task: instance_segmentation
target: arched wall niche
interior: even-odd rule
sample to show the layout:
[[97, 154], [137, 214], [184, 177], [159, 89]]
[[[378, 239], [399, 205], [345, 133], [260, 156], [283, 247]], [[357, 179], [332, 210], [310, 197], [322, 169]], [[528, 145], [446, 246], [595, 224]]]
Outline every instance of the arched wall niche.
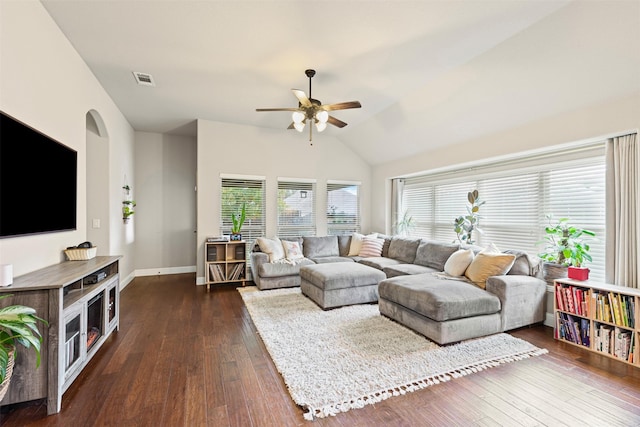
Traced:
[[86, 114], [86, 180], [87, 240], [98, 246], [97, 255], [106, 255], [110, 254], [109, 187], [109, 138], [107, 129], [101, 116], [96, 110], [89, 110]]

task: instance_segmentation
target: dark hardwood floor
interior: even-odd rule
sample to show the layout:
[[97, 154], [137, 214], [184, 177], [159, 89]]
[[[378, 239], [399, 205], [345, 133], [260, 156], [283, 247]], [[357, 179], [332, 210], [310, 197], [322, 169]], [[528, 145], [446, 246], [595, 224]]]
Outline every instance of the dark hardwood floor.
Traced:
[[195, 286], [194, 274], [138, 277], [121, 292], [121, 329], [114, 334], [64, 395], [61, 413], [47, 417], [43, 402], [32, 402], [2, 408], [0, 423], [3, 427], [26, 426], [294, 426], [303, 424], [321, 426], [633, 426], [640, 426], [640, 369], [553, 340], [551, 329], [543, 326], [521, 329], [512, 334], [549, 350], [549, 354], [503, 365], [329, 418], [305, 421], [302, 410], [293, 403], [281, 378], [270, 359], [234, 286], [219, 287], [207, 293], [204, 286]]

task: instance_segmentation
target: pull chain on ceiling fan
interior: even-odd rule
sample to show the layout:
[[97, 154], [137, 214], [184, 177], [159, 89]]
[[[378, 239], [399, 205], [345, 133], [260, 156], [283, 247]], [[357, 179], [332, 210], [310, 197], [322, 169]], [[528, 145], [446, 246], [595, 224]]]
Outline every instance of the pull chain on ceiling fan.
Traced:
[[360, 101], [353, 101], [334, 104], [323, 104], [318, 100], [312, 98], [312, 79], [315, 75], [316, 71], [312, 69], [306, 69], [305, 74], [309, 79], [309, 92], [308, 97], [302, 90], [296, 89], [292, 89], [293, 94], [295, 95], [299, 102], [298, 108], [271, 108], [255, 109], [259, 112], [272, 111], [292, 111], [292, 122], [287, 129], [295, 129], [302, 133], [305, 126], [309, 121], [309, 141], [312, 142], [313, 123], [319, 133], [325, 130], [328, 123], [340, 128], [344, 127], [348, 124], [328, 114], [329, 111], [355, 108], [361, 108]]

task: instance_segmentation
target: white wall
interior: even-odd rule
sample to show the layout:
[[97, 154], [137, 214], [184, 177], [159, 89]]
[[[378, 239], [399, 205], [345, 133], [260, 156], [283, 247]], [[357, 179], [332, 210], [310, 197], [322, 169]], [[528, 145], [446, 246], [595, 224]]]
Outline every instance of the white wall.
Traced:
[[361, 193], [362, 231], [370, 231], [371, 185], [371, 168], [361, 158], [327, 132], [320, 135], [314, 135], [313, 146], [310, 146], [306, 132], [302, 134], [292, 130], [261, 129], [253, 127], [198, 120], [197, 155], [198, 170], [197, 255], [197, 275], [200, 283], [203, 276], [203, 242], [206, 236], [220, 235], [220, 174], [235, 174], [267, 177], [266, 204], [267, 236], [276, 236], [277, 210], [277, 177], [300, 178], [316, 178], [317, 235], [326, 235], [326, 222], [324, 218], [326, 203], [326, 180], [361, 181]]
[[[87, 236], [86, 221], [86, 113], [92, 109], [99, 113], [106, 126], [109, 142], [109, 190], [108, 195], [110, 217], [107, 222], [110, 230], [110, 254], [124, 255], [119, 272], [125, 281], [132, 275], [134, 263], [132, 248], [127, 245], [120, 215], [121, 178], [125, 173], [133, 177], [133, 130], [83, 61], [40, 3], [35, 1], [0, 1], [0, 109], [70, 147], [78, 152], [78, 177], [77, 230], [74, 231], [4, 239], [0, 240], [0, 262], [13, 264], [16, 276], [63, 261], [65, 247], [85, 241]], [[58, 208], [44, 206], [42, 214], [46, 214], [47, 209]]]
[[390, 178], [472, 162], [563, 144], [571, 143], [624, 131], [640, 129], [640, 92], [629, 96], [598, 105], [587, 107], [567, 113], [556, 115], [522, 125], [505, 131], [471, 139], [453, 146], [437, 148], [406, 159], [391, 162], [374, 167], [372, 173], [373, 187], [380, 190], [373, 193], [371, 217], [373, 228], [381, 230], [390, 227]]
[[136, 275], [146, 275], [195, 271], [196, 249], [196, 195], [195, 191], [196, 179], [196, 137], [141, 132], [135, 132], [135, 178], [136, 186], [132, 188], [132, 194], [137, 204], [132, 221], [135, 225], [136, 235], [135, 247]]

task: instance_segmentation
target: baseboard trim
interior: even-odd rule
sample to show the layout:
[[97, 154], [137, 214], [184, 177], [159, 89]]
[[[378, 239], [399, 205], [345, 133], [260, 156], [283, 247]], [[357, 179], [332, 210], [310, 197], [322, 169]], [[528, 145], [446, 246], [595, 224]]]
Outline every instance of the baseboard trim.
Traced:
[[196, 266], [186, 266], [184, 267], [157, 268], [155, 269], [139, 269], [135, 270], [135, 276], [138, 277], [158, 275], [165, 275], [174, 274], [191, 273], [196, 272]]

